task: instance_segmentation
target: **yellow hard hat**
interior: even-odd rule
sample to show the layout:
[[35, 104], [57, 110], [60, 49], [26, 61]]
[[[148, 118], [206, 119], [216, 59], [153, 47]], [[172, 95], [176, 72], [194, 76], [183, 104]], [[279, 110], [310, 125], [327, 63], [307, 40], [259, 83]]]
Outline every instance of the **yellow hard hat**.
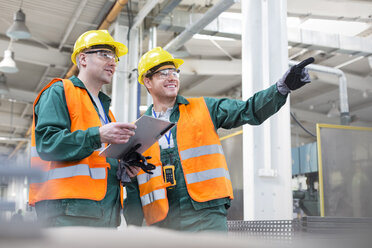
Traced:
[[138, 65], [138, 74], [139, 72], [138, 81], [139, 83], [143, 84], [143, 77], [146, 73], [147, 71], [156, 66], [165, 62], [172, 62], [176, 68], [177, 68], [185, 62], [181, 59], [176, 59], [168, 52], [164, 50], [160, 47], [157, 47], [153, 49], [144, 54], [141, 58]]
[[126, 46], [120, 42], [116, 42], [107, 30], [91, 30], [82, 34], [76, 41], [74, 46], [74, 50], [71, 56], [72, 63], [73, 62], [76, 66], [76, 56], [83, 50], [96, 45], [107, 45], [111, 46], [115, 48], [115, 52], [117, 57], [120, 57], [126, 54], [127, 54], [128, 50]]

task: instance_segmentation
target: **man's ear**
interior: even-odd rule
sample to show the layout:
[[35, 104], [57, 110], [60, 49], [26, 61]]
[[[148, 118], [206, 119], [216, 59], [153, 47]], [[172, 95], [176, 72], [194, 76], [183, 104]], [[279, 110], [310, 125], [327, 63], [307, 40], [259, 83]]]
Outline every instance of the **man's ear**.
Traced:
[[87, 64], [87, 58], [86, 54], [82, 53], [81, 52], [78, 56], [79, 62], [81, 66], [85, 67]]
[[147, 89], [151, 88], [152, 84], [151, 85], [151, 80], [148, 78], [147, 77], [143, 77], [143, 81], [144, 85]]

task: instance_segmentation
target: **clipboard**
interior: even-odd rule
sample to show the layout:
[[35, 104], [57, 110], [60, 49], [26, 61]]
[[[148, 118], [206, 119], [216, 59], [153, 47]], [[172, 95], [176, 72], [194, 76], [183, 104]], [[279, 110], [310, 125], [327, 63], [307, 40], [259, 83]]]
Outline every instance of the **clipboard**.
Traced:
[[123, 144], [109, 144], [104, 150], [99, 153], [100, 156], [108, 157], [112, 158], [121, 159], [130, 149], [138, 144], [142, 145], [135, 151], [142, 153], [150, 147], [159, 139], [177, 124], [168, 121], [155, 118], [151, 116], [144, 115], [135, 121], [137, 128], [135, 131], [135, 135], [131, 137], [127, 143]]

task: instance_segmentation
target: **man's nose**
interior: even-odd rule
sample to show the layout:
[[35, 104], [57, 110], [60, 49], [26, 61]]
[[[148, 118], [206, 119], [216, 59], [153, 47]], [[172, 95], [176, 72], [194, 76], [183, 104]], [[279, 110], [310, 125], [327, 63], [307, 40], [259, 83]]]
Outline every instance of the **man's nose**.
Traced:
[[112, 66], [116, 67], [117, 63], [114, 57], [113, 59], [109, 60], [109, 65]]

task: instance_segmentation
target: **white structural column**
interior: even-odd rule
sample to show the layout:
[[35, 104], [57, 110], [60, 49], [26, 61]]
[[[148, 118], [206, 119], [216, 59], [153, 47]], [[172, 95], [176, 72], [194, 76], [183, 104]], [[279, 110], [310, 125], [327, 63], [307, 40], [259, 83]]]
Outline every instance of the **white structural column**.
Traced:
[[[148, 48], [149, 52], [151, 50], [157, 46], [157, 28], [156, 26], [152, 26], [149, 31], [150, 31], [149, 38]], [[153, 102], [152, 96], [147, 92], [147, 96], [146, 101], [147, 106], [150, 106]]]
[[[243, 165], [244, 187], [244, 220], [277, 220], [292, 219], [291, 168], [289, 102], [289, 97], [285, 106], [276, 114], [265, 121], [262, 125], [254, 127], [247, 125], [243, 126]], [[243, 26], [242, 35], [242, 92], [243, 100], [247, 99], [256, 92], [267, 88], [278, 80], [284, 73], [288, 67], [286, 19], [287, 0], [255, 0], [253, 1], [242, 1]]]
[[[128, 118], [128, 105], [129, 107], [128, 101], [129, 97], [128, 90], [128, 80], [127, 57], [129, 55], [124, 55], [120, 60], [117, 65], [115, 73], [113, 78], [112, 93], [112, 105], [111, 109], [115, 117], [118, 122], [127, 122]], [[126, 35], [128, 31], [128, 27], [118, 24], [120, 23], [116, 21], [114, 29], [114, 38], [116, 41], [124, 43], [125, 45], [129, 45], [127, 43]]]
[[128, 58], [128, 67], [130, 74], [128, 89], [129, 95], [129, 105], [128, 122], [132, 122], [137, 119], [137, 115], [139, 111], [138, 94], [138, 88], [139, 86], [137, 78], [138, 76], [137, 70], [139, 57], [138, 59], [139, 44], [138, 39], [139, 32], [138, 28], [132, 28], [130, 31], [129, 47]]
[[129, 45], [127, 40], [128, 28], [116, 22], [114, 30], [114, 39], [119, 42], [123, 43], [128, 46], [128, 54], [121, 57], [116, 69], [113, 80], [112, 95], [112, 109], [117, 121], [124, 122], [131, 122], [137, 119], [137, 111], [138, 107], [137, 100], [137, 73], [133, 69], [137, 68], [138, 58], [138, 29], [131, 29], [130, 34]]

